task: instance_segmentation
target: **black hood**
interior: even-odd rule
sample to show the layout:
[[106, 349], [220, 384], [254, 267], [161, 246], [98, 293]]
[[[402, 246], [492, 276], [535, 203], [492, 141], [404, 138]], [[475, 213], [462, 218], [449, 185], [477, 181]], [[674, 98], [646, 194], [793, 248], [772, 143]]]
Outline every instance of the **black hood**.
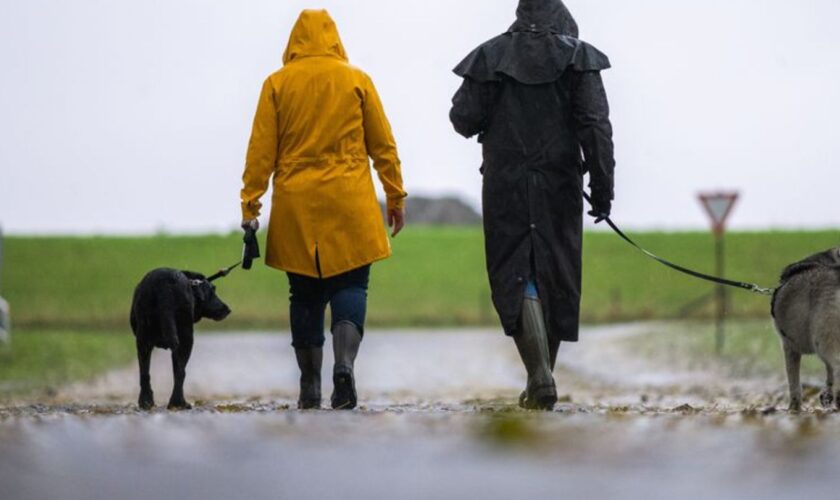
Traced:
[[509, 31], [514, 32], [528, 31], [533, 32], [548, 31], [558, 34], [570, 36], [576, 38], [580, 37], [577, 23], [568, 9], [561, 0], [520, 0], [516, 13], [517, 21], [510, 27]]

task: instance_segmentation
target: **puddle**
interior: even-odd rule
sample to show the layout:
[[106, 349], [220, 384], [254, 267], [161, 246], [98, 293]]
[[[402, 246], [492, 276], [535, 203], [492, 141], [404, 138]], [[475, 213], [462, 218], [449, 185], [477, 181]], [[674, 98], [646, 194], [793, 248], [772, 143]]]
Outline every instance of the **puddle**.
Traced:
[[[349, 412], [295, 410], [297, 374], [286, 335], [200, 336], [187, 376], [187, 396], [194, 404], [193, 410], [171, 413], [160, 407], [148, 413], [136, 409], [136, 368], [116, 371], [93, 383], [66, 388], [44, 401], [24, 401], [0, 409], [0, 498], [264, 498], [326, 499], [385, 498], [456, 498], [509, 499], [524, 495], [609, 498], [753, 499], [834, 496], [838, 485], [834, 465], [840, 457], [840, 415], [816, 408], [817, 390], [809, 387], [806, 412], [796, 415], [785, 412], [785, 388], [775, 380], [729, 380], [710, 372], [694, 378], [682, 373], [648, 376], [661, 370], [616, 347], [616, 340], [645, 330], [641, 325], [584, 331], [584, 343], [565, 346], [555, 375], [562, 398], [553, 413], [527, 412], [514, 406], [525, 377], [512, 342], [494, 331], [421, 332], [369, 332], [360, 354], [358, 375], [361, 409]], [[157, 403], [166, 403], [171, 382], [168, 358], [158, 353], [152, 370]], [[330, 359], [325, 359], [324, 396], [328, 405]]]

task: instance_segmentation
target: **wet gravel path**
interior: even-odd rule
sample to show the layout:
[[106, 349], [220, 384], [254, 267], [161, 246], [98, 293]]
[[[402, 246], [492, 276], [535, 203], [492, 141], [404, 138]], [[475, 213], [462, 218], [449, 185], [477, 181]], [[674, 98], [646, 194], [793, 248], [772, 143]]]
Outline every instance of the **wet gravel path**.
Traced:
[[[513, 406], [525, 376], [511, 341], [494, 331], [371, 332], [363, 345], [357, 372], [362, 407], [352, 412], [294, 410], [297, 372], [286, 335], [206, 335], [199, 337], [188, 373], [186, 392], [196, 409], [185, 412], [138, 412], [135, 407], [137, 368], [116, 371], [92, 383], [68, 387], [46, 400], [26, 401], [0, 408], [0, 498], [370, 498], [521, 498], [532, 494], [574, 498], [781, 498], [835, 494], [840, 483], [835, 473], [840, 453], [840, 417], [814, 408], [799, 416], [782, 411], [784, 378], [728, 380], [715, 373], [656, 366], [634, 356], [629, 338], [650, 328], [651, 324], [588, 329], [581, 344], [564, 345], [556, 375], [562, 401], [553, 413], [523, 412]], [[165, 403], [172, 383], [168, 356], [158, 351], [152, 364], [157, 403]], [[331, 384], [326, 376], [324, 390], [328, 397]], [[325, 359], [325, 376], [332, 360]]]

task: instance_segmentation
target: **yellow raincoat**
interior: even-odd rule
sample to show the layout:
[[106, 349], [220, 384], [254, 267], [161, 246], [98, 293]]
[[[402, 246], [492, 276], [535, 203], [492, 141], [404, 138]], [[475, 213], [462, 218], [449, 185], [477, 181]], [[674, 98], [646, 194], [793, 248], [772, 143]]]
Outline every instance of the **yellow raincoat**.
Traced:
[[250, 220], [260, 216], [261, 200], [273, 175], [273, 194], [265, 260], [268, 266], [297, 274], [315, 277], [331, 277], [391, 256], [391, 248], [376, 197], [370, 167], [370, 156], [386, 193], [389, 210], [402, 208], [406, 194], [403, 189], [400, 163], [391, 129], [372, 81], [363, 71], [350, 65], [335, 24], [326, 11], [305, 10], [293, 28], [283, 60], [284, 67], [266, 79], [261, 93], [248, 150], [241, 194], [243, 219]]

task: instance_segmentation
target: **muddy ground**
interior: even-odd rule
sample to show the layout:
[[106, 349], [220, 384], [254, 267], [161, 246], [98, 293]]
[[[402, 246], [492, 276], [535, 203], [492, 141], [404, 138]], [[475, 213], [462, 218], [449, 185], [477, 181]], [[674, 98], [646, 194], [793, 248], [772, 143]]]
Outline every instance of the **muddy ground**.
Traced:
[[[227, 498], [352, 499], [523, 498], [532, 495], [571, 498], [789, 498], [807, 496], [837, 497], [840, 453], [840, 416], [816, 408], [816, 389], [809, 389], [809, 409], [801, 415], [787, 414], [783, 375], [731, 378], [710, 363], [708, 369], [684, 369], [682, 361], [655, 364], [633, 353], [633, 337], [664, 325], [634, 325], [584, 329], [581, 343], [564, 345], [555, 375], [562, 399], [552, 414], [519, 411], [514, 404], [525, 378], [512, 342], [494, 330], [370, 332], [363, 344], [356, 373], [362, 407], [352, 412], [294, 410], [297, 372], [287, 334], [204, 335], [199, 338], [189, 367], [186, 392], [196, 409], [185, 412], [138, 412], [135, 407], [137, 376], [135, 366], [111, 373], [94, 382], [66, 387], [54, 395], [0, 407], [0, 498], [29, 499], [52, 498]], [[152, 371], [158, 405], [165, 403], [172, 383], [168, 355], [157, 351]], [[328, 398], [330, 357], [326, 357], [324, 392]]]

